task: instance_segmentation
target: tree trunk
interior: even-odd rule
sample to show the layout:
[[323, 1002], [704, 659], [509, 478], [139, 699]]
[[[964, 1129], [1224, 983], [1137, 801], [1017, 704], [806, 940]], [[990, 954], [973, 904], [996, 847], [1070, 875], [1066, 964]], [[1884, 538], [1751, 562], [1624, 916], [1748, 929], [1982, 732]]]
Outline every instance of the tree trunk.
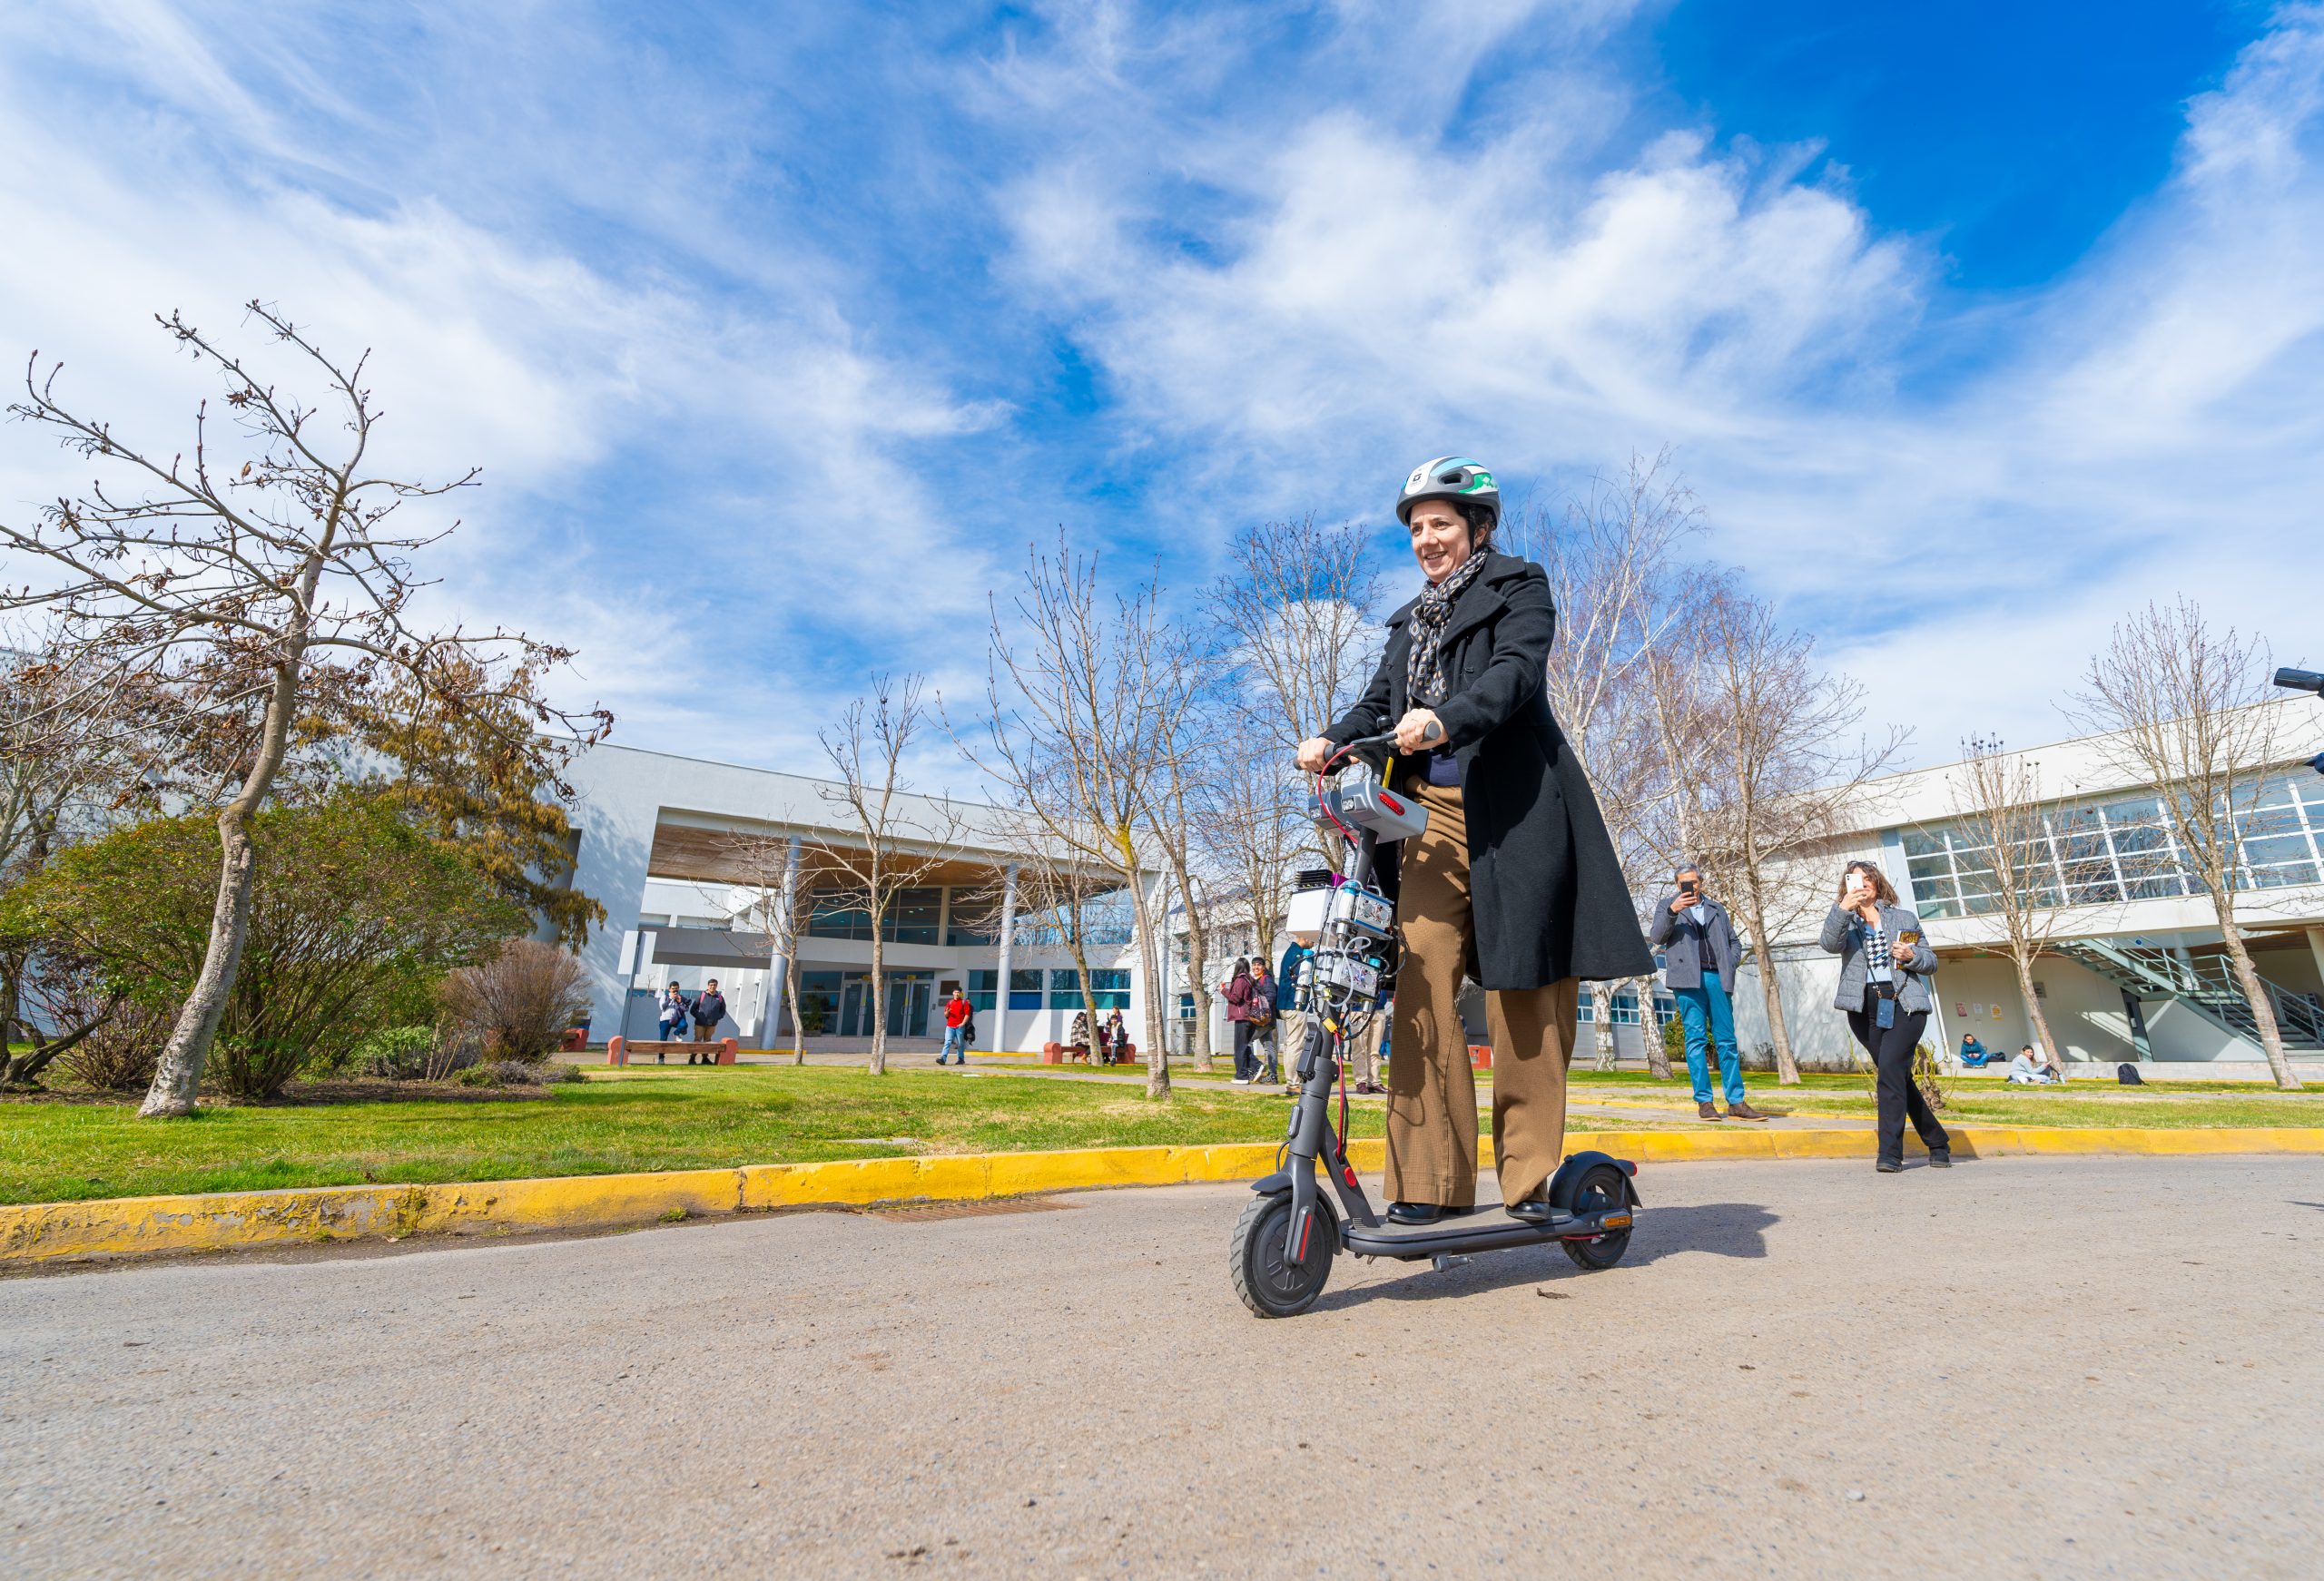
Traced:
[[1611, 992], [1605, 983], [1593, 983], [1590, 989], [1596, 1046], [1595, 1068], [1601, 1072], [1614, 1071], [1618, 1065], [1618, 1048], [1611, 1012]]
[[1189, 990], [1195, 1007], [1190, 1054], [1206, 1074], [1213, 1068], [1213, 1054], [1209, 1038], [1206, 937], [1191, 879], [1182, 861], [1176, 869], [1179, 889], [1187, 911], [1187, 922]]
[[1133, 928], [1144, 980], [1147, 986], [1146, 1024], [1148, 1078], [1147, 1096], [1163, 1100], [1171, 1096], [1171, 1077], [1162, 1039], [1163, 1026], [1161, 995], [1155, 990], [1163, 981], [1154, 930], [1149, 914], [1153, 900], [1140, 886], [1140, 877], [1133, 862], [1124, 862], [1124, 874], [1133, 909]]
[[1673, 1078], [1673, 1068], [1661, 1034], [1662, 1030], [1652, 1003], [1653, 980], [1649, 977], [1632, 978], [1634, 992], [1640, 1013], [1640, 1025], [1650, 1076], [1657, 1081], [1668, 1081]]
[[[184, 1117], [194, 1113], [202, 1072], [246, 943], [255, 871], [255, 850], [251, 829], [284, 758], [302, 667], [303, 637], [292, 639], [288, 658], [277, 665], [256, 757], [239, 793], [221, 810], [217, 819], [222, 842], [221, 875], [202, 965], [158, 1062], [156, 1075], [140, 1111], [141, 1117]], [[301, 581], [306, 595], [311, 597], [321, 562], [311, 561]]]
[[218, 822], [222, 842], [222, 870], [202, 965], [158, 1062], [155, 1077], [140, 1111], [141, 1117], [181, 1117], [193, 1115], [205, 1061], [228, 999], [246, 939], [255, 871], [255, 848], [249, 830], [251, 820], [241, 797], [220, 812]]
[[2258, 1027], [2267, 1061], [2277, 1085], [2282, 1090], [2301, 1090], [2303, 1085], [2291, 1070], [2271, 1001], [2252, 964], [2241, 933], [2228, 907], [2215, 903], [2215, 909], [2234, 971]]
[[794, 935], [786, 969], [789, 984], [789, 997], [793, 1024], [793, 1063], [795, 1066], [803, 1066], [806, 1053], [803, 1017], [800, 1007], [799, 988], [803, 976], [799, 958], [798, 940]]
[[884, 996], [883, 913], [875, 907], [872, 918], [872, 956], [868, 990], [872, 998], [872, 1043], [868, 1067], [870, 1074], [884, 1074], [886, 1055], [886, 1023]]
[[2032, 956], [2013, 957], [2023, 1001], [2035, 1033], [2037, 1042], [2047, 1060], [2063, 1073], [2065, 1069], [2063, 1058], [2048, 1022], [2031, 975]]
[[1780, 982], [1773, 957], [1769, 932], [1765, 920], [1764, 905], [1757, 887], [1755, 868], [1751, 880], [1745, 883], [1743, 899], [1748, 915], [1747, 918], [1764, 1008], [1767, 1014], [1779, 1085], [1799, 1085], [1801, 1079], [1784, 1016]]

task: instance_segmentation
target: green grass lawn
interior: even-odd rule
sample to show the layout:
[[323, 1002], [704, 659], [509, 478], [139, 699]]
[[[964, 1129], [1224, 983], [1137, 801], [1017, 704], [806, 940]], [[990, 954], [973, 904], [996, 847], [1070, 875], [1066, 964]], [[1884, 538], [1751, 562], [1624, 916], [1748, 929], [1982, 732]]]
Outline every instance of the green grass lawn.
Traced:
[[[675, 1067], [591, 1072], [586, 1083], [549, 1087], [546, 1098], [498, 1103], [396, 1100], [290, 1106], [210, 1106], [191, 1121], [145, 1122], [135, 1117], [135, 1102], [0, 1102], [0, 1203], [361, 1183], [430, 1183], [950, 1153], [1277, 1140], [1287, 1106], [1272, 1090], [1181, 1089], [1167, 1106], [1150, 1104], [1135, 1085], [1036, 1077], [904, 1069], [879, 1078], [845, 1067]], [[2093, 1083], [2036, 1090], [1955, 1083], [1947, 1120], [1995, 1124], [2175, 1126], [2324, 1125], [2324, 1092], [2283, 1095], [2260, 1085], [2171, 1083], [2131, 1091]], [[1754, 1078], [1753, 1102], [1771, 1112], [1869, 1116], [1873, 1106], [1860, 1077], [1817, 1075], [1792, 1089]], [[1574, 1072], [1572, 1097], [1689, 1101], [1685, 1082], [1658, 1083], [1641, 1073]], [[1581, 1118], [1577, 1128], [1694, 1129], [1693, 1123], [1640, 1110], [1637, 1119]], [[1379, 1135], [1384, 1113], [1377, 1101], [1353, 1106], [1354, 1134]]]
[[[134, 1103], [0, 1102], [0, 1203], [377, 1182], [423, 1183], [660, 1170], [945, 1153], [1278, 1140], [1287, 1105], [1235, 1092], [1182, 1090], [1166, 1105], [1118, 1085], [901, 1070], [879, 1077], [846, 1068], [679, 1067], [592, 1073], [584, 1084], [550, 1086], [547, 1099], [500, 1103], [396, 1101], [277, 1107], [208, 1106], [190, 1121], [140, 1121]], [[1382, 1111], [1362, 1106], [1351, 1119], [1356, 1135], [1380, 1134]], [[901, 1145], [858, 1139], [911, 1137]]]
[[[2174, 1128], [2324, 1126], [2324, 1089], [2289, 1094], [2261, 1083], [2181, 1082], [2122, 1088], [2109, 1081], [2074, 1081], [2060, 1086], [2010, 1086], [1997, 1081], [1965, 1079], [1951, 1082], [1942, 1118], [1966, 1124], [2042, 1126]], [[1748, 1073], [1750, 1103], [1769, 1114], [1871, 1117], [1876, 1108], [1864, 1077], [1846, 1075], [1807, 1075], [1799, 1086], [1781, 1087], [1764, 1073]], [[1569, 1086], [1575, 1101], [1602, 1098], [1691, 1104], [1691, 1095], [1685, 1080], [1659, 1083], [1641, 1072], [1576, 1073]]]

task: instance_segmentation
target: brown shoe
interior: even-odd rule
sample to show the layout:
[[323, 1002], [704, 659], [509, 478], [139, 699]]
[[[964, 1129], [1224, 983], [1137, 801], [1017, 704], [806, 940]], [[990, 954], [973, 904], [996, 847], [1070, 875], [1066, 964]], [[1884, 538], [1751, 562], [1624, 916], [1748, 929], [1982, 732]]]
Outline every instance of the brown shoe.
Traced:
[[1738, 1102], [1731, 1105], [1728, 1112], [1728, 1117], [1748, 1121], [1765, 1121], [1768, 1116], [1752, 1108], [1747, 1102]]
[[1708, 1102], [1699, 1103], [1699, 1118], [1707, 1121], [1718, 1121], [1724, 1118], [1714, 1103]]

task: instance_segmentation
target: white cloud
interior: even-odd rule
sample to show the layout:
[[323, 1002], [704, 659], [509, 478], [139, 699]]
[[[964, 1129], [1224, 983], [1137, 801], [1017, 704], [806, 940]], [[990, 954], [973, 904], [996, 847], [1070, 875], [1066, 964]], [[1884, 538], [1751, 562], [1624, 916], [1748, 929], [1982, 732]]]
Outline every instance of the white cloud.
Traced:
[[[2324, 484], [2324, 8], [2284, 9], [2217, 90], [2192, 102], [2176, 172], [2080, 268], [2027, 301], [1965, 304], [1948, 294], [1923, 242], [1881, 231], [1814, 149], [1764, 149], [1679, 129], [1628, 152], [1582, 135], [1551, 91], [1464, 138], [1427, 119], [1383, 119], [1286, 94], [1166, 144], [1228, 194], [1196, 248], [1145, 226], [1157, 163], [1145, 145], [1171, 126], [1133, 93], [1105, 162], [1079, 145], [1059, 159], [1070, 209], [1022, 204], [1013, 233], [1024, 278], [1077, 304], [1079, 339], [1131, 396], [1134, 419], [1181, 436], [1206, 460], [1188, 494], [1256, 493], [1261, 508], [1373, 508], [1413, 457], [1448, 447], [1489, 457], [1510, 476], [1591, 468], [1675, 442], [1718, 528], [1710, 546], [1824, 636], [1826, 651], [1874, 683], [1877, 719], [1919, 726], [1923, 754], [1943, 758], [1973, 728], [2035, 740], [2055, 732], [2054, 703], [2112, 618], [2158, 591], [2201, 590], [2220, 613], [2310, 648], [2305, 607], [2255, 574], [2313, 536]], [[1961, 355], [1969, 331], [2002, 355], [1940, 379], [1915, 377]], [[1035, 169], [1016, 190], [1042, 191], [1050, 174]]]

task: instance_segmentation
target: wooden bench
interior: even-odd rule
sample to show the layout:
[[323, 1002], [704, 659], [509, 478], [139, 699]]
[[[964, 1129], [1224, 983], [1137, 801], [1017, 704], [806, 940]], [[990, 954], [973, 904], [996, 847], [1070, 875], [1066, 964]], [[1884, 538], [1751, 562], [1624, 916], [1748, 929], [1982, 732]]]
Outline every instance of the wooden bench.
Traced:
[[[1076, 1063], [1094, 1063], [1092, 1050], [1089, 1045], [1049, 1042], [1042, 1046], [1041, 1061], [1046, 1064]], [[1127, 1056], [1120, 1064], [1140, 1064], [1137, 1044], [1126, 1043]]]
[[735, 1065], [739, 1052], [739, 1039], [725, 1036], [713, 1043], [649, 1040], [631, 1040], [619, 1036], [609, 1039], [606, 1046], [608, 1065], [628, 1065], [634, 1056], [665, 1056], [672, 1053], [712, 1056], [714, 1065]]

